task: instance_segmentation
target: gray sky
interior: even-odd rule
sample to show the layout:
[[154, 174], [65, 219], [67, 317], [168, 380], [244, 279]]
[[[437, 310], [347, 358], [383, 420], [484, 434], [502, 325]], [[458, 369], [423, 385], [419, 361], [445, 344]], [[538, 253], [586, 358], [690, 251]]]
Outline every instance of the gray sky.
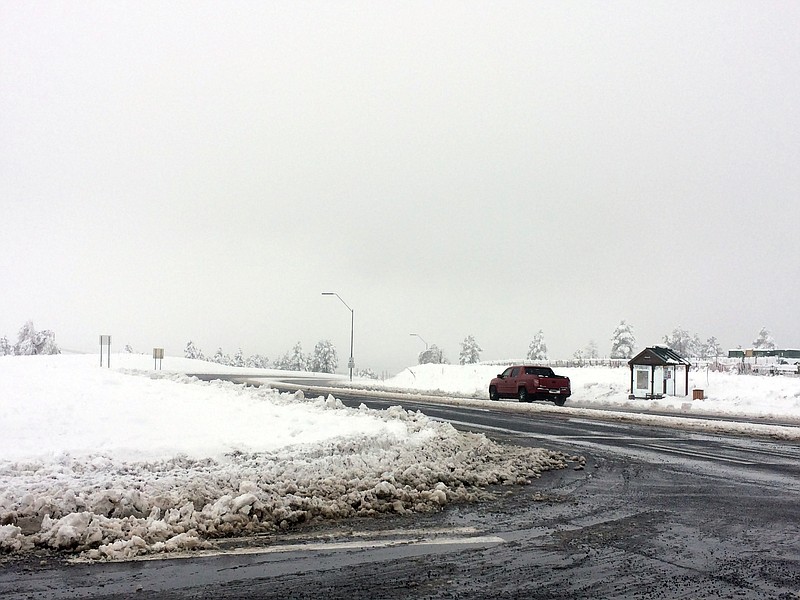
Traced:
[[473, 333], [485, 360], [524, 356], [535, 332], [542, 329], [552, 357], [568, 357], [591, 340], [607, 355], [610, 335], [622, 318], [632, 323], [640, 346], [655, 343], [678, 325], [730, 347], [749, 344], [766, 325], [781, 347], [800, 347], [798, 225], [800, 218], [800, 2], [709, 2], [35, 2], [0, 0], [0, 334], [13, 340], [25, 319], [54, 332], [63, 348], [95, 351], [101, 332], [142, 352], [159, 345], [178, 355], [190, 338], [209, 355], [218, 347], [277, 357], [299, 340], [307, 352], [322, 338], [335, 342], [345, 371], [351, 318], [344, 305], [320, 292], [337, 291], [355, 311], [356, 365], [395, 372], [413, 363], [423, 344], [412, 332], [443, 348], [450, 361], [457, 361], [461, 340]]

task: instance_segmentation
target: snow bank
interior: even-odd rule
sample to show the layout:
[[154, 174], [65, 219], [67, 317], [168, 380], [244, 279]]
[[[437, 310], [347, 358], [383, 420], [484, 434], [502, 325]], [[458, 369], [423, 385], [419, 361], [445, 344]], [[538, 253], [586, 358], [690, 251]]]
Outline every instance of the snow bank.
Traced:
[[334, 397], [305, 398], [302, 393], [287, 394], [264, 388], [248, 388], [217, 381], [205, 383], [175, 372], [121, 372], [88, 365], [86, 357], [1, 357], [0, 362], [0, 409], [4, 417], [0, 430], [0, 551], [18, 552], [37, 547], [80, 553], [94, 559], [119, 559], [146, 553], [209, 547], [215, 538], [283, 530], [312, 521], [436, 509], [447, 503], [475, 498], [487, 484], [525, 482], [546, 470], [565, 467], [565, 456], [543, 450], [501, 447], [481, 435], [462, 434], [451, 426], [396, 407], [386, 411], [346, 408]]
[[[488, 484], [525, 482], [546, 470], [565, 467], [565, 456], [543, 450], [499, 446], [483, 436], [459, 433], [451, 426], [396, 407], [385, 411], [346, 408], [332, 396], [314, 398], [216, 381], [204, 383], [183, 373], [254, 372], [186, 359], [164, 358], [164, 371], [152, 372], [152, 359], [144, 355], [113, 355], [113, 369], [99, 368], [96, 356], [0, 357], [0, 552], [15, 553], [41, 547], [103, 559], [119, 559], [143, 554], [210, 547], [216, 538], [284, 530], [317, 520], [435, 510], [448, 503], [480, 497]], [[800, 378], [690, 372], [690, 388], [703, 388], [708, 399], [694, 402], [684, 397], [654, 401], [628, 400], [629, 370], [591, 367], [558, 369], [572, 379], [573, 395], [561, 411], [615, 408], [733, 415], [800, 419]], [[419, 365], [382, 384], [385, 389], [432, 391], [487, 401], [487, 384], [502, 366]], [[277, 373], [258, 369], [256, 375], [269, 376]]]

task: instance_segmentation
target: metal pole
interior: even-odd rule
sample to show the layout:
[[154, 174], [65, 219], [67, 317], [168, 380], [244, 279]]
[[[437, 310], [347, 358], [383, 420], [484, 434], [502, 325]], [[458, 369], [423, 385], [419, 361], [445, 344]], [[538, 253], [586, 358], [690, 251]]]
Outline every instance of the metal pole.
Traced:
[[354, 311], [341, 297], [338, 293], [334, 292], [323, 292], [322, 295], [331, 296], [336, 296], [342, 303], [351, 313], [351, 330], [350, 349], [349, 368], [349, 372], [350, 382], [353, 378], [353, 369], [354, 363], [353, 350], [354, 328]]
[[350, 308], [351, 314], [351, 328], [350, 349], [349, 370], [350, 376], [350, 380], [352, 383], [353, 375], [353, 368], [354, 364], [353, 351], [354, 327], [354, 310]]
[[100, 335], [100, 346], [101, 350], [100, 357], [100, 365], [102, 369], [103, 363], [103, 351], [104, 345], [108, 344], [108, 368], [110, 368], [111, 341], [111, 335]]
[[428, 349], [428, 344], [419, 334], [415, 333], [411, 333], [408, 335], [413, 336], [415, 336], [422, 340], [425, 345], [427, 351]]

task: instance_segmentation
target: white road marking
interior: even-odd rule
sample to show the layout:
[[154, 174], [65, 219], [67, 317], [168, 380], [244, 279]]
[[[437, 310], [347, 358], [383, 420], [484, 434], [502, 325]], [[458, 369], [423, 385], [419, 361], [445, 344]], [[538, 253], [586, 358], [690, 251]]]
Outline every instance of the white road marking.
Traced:
[[616, 440], [639, 441], [655, 440], [658, 441], [682, 441], [687, 438], [684, 437], [637, 436], [633, 435], [624, 436], [618, 435], [611, 435], [599, 433], [593, 434], [572, 435], [568, 434], [561, 435], [532, 433], [508, 428], [454, 420], [434, 419], [443, 422], [448, 422], [452, 424], [457, 424], [485, 430], [516, 435], [523, 437], [561, 441], [600, 440]]
[[339, 537], [364, 538], [375, 537], [377, 533], [384, 537], [395, 536], [403, 536], [407, 537], [415, 536], [450, 535], [473, 535], [480, 534], [482, 530], [469, 526], [463, 527], [441, 527], [401, 529], [382, 529], [378, 532], [368, 530], [357, 531], [350, 529], [329, 530], [318, 535], [311, 536], [306, 533], [284, 534], [266, 533], [238, 538], [227, 538], [231, 541], [252, 539], [252, 537], [278, 537], [282, 540], [297, 539], [308, 540], [312, 539], [329, 540]]
[[286, 544], [264, 547], [255, 547], [237, 548], [226, 550], [196, 551], [137, 556], [130, 559], [132, 561], [146, 561], [201, 558], [236, 555], [257, 555], [304, 552], [324, 552], [377, 549], [401, 546], [424, 546], [461, 545], [488, 545], [501, 544], [507, 542], [504, 538], [494, 535], [484, 535], [480, 536], [405, 537], [386, 539], [360, 540], [339, 542], [325, 542]]
[[598, 446], [594, 442], [605, 440], [615, 440], [635, 442], [631, 446], [658, 452], [668, 452], [674, 454], [732, 463], [749, 466], [759, 464], [756, 462], [726, 457], [717, 454], [713, 454], [695, 450], [689, 450], [651, 442], [683, 441], [687, 438], [679, 437], [666, 438], [662, 437], [612, 436], [599, 434], [577, 435], [573, 436], [567, 435], [534, 434], [506, 428], [455, 421], [450, 423], [466, 425], [487, 430], [496, 431], [536, 439], [546, 439], [552, 441], [567, 441], [577, 443], [583, 442], [587, 445]]
[[596, 421], [585, 419], [573, 418], [566, 420], [571, 423], [575, 423], [589, 425], [594, 426], [611, 428], [618, 429], [631, 429], [632, 425], [617, 423], [610, 422]]

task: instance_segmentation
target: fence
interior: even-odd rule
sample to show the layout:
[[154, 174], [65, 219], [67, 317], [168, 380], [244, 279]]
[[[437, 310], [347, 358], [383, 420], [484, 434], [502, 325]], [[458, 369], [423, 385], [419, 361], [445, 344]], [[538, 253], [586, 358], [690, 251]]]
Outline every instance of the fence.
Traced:
[[[726, 372], [739, 374], [800, 377], [800, 362], [792, 364], [780, 364], [775, 361], [767, 363], [744, 362], [739, 358], [720, 357], [712, 360], [694, 359], [689, 370], [720, 372]], [[522, 364], [540, 366], [548, 366], [554, 368], [572, 368], [595, 367], [628, 368], [628, 359], [597, 358], [593, 359], [544, 360], [534, 361], [526, 359], [512, 359], [493, 361], [480, 361], [482, 365], [508, 366], [516, 364]]]
[[548, 366], [554, 368], [579, 367], [587, 367], [596, 366], [617, 368], [628, 367], [628, 359], [595, 358], [595, 359], [543, 360], [515, 359], [511, 359], [491, 361], [480, 361], [481, 365], [509, 366], [522, 364], [536, 366]]

